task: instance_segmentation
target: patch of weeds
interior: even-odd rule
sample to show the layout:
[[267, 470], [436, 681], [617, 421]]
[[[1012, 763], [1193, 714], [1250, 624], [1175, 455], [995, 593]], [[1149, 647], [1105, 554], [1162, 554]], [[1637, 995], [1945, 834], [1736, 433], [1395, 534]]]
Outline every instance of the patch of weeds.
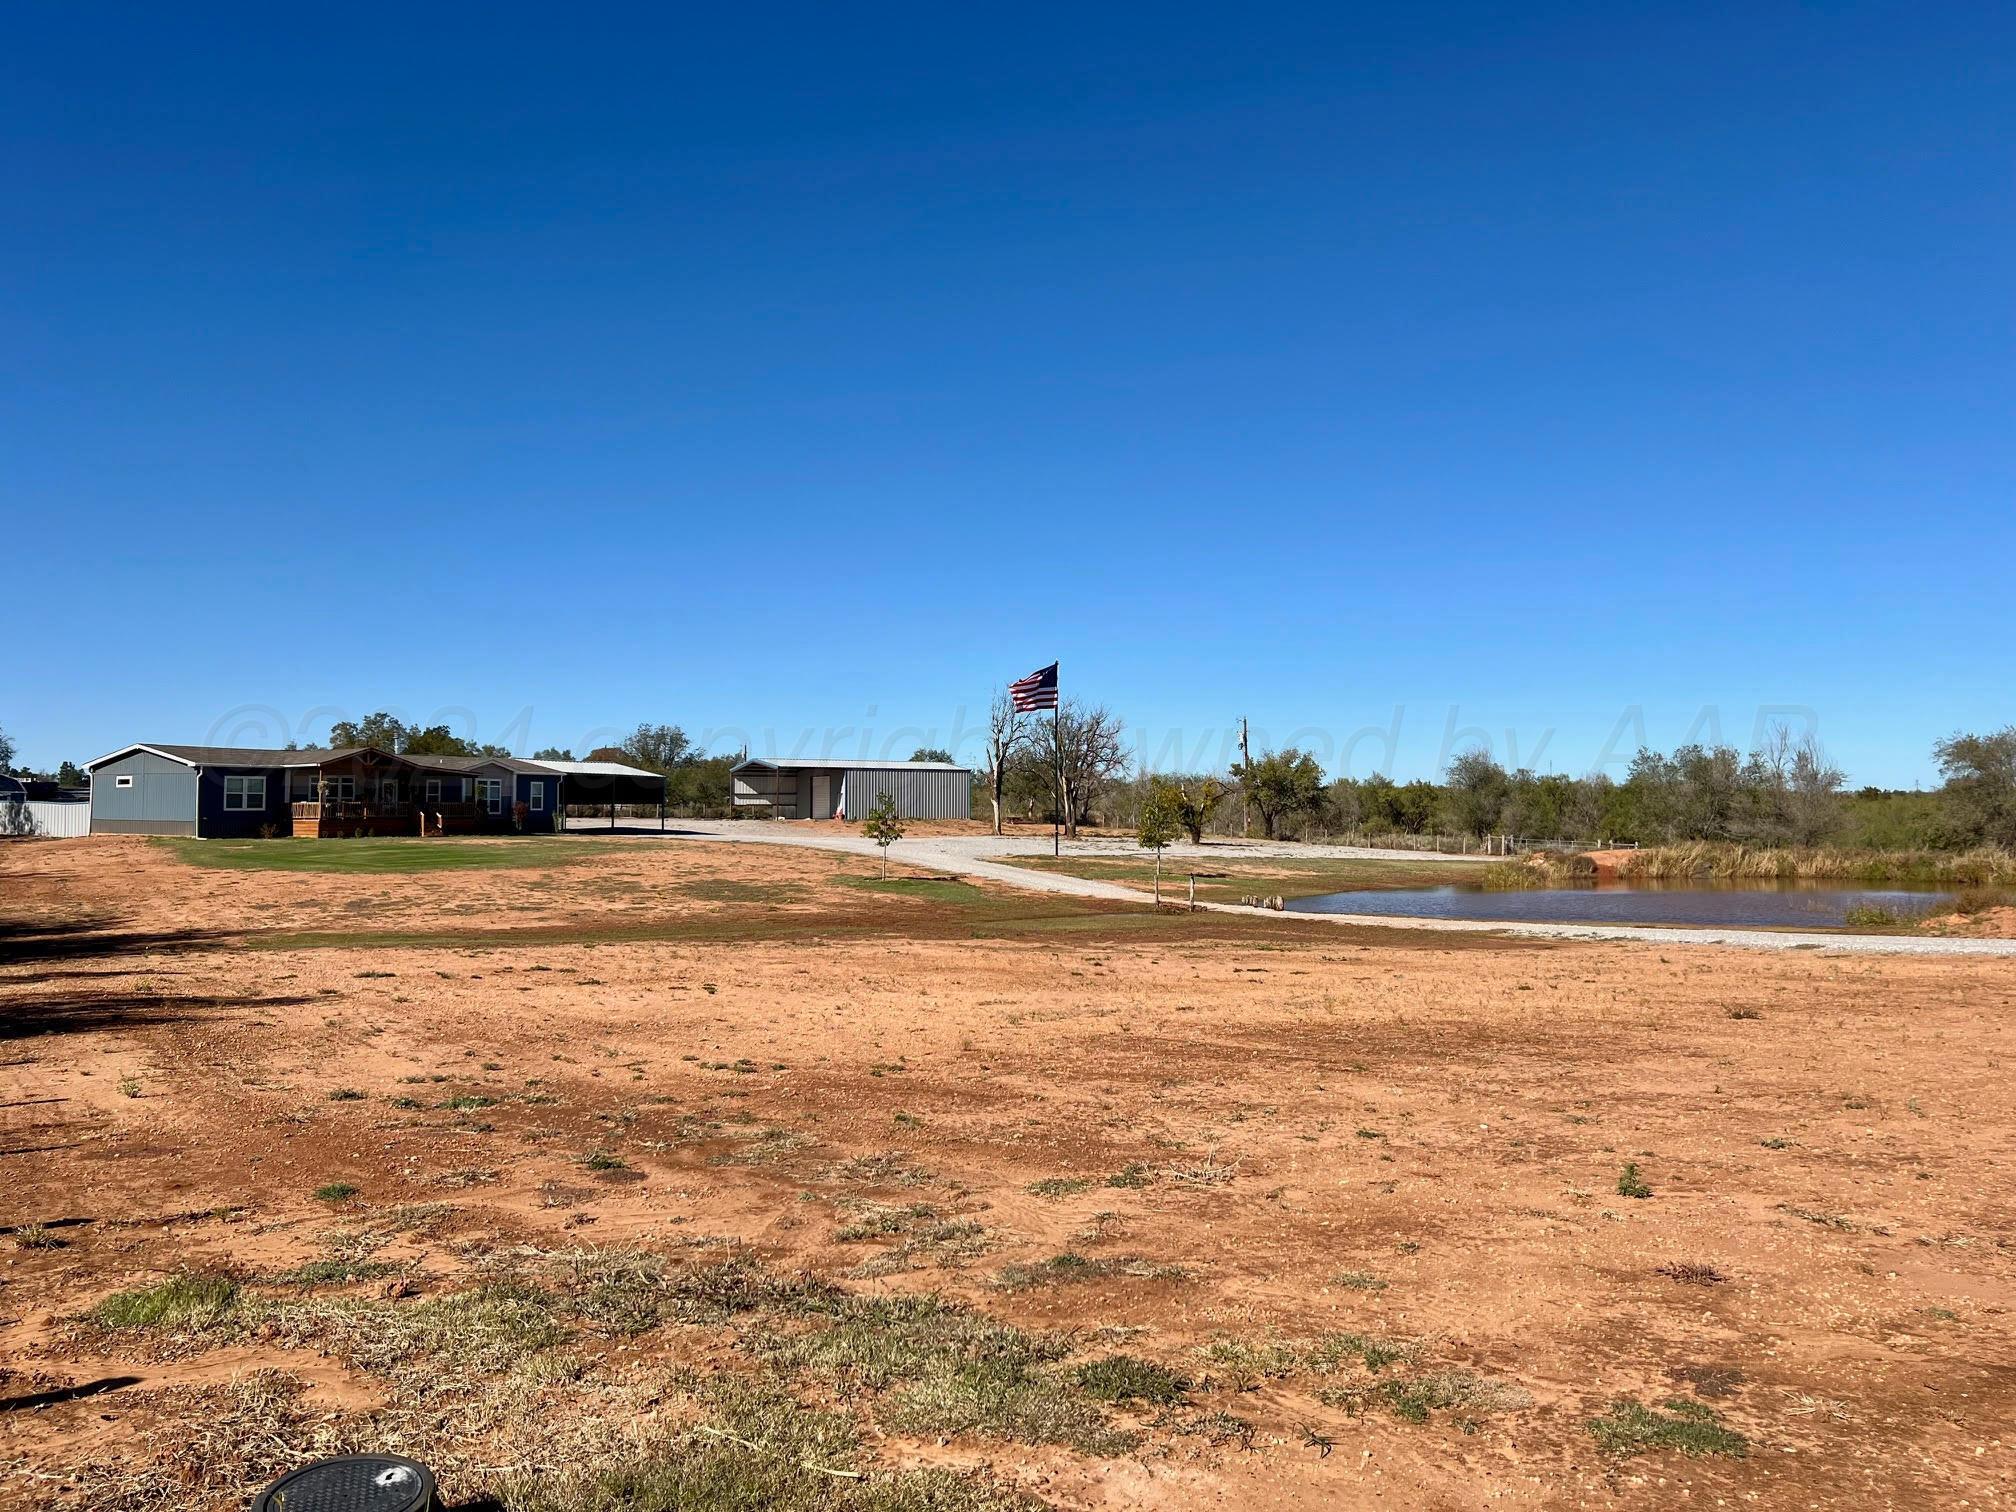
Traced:
[[1186, 1165], [1166, 1167], [1162, 1174], [1172, 1181], [1191, 1186], [1213, 1186], [1228, 1184], [1238, 1173], [1238, 1162], [1224, 1163], [1208, 1158]]
[[1638, 1165], [1634, 1162], [1627, 1162], [1620, 1172], [1616, 1185], [1617, 1194], [1628, 1198], [1639, 1199], [1647, 1199], [1653, 1196], [1653, 1190], [1642, 1178]]
[[1803, 1209], [1790, 1204], [1780, 1203], [1776, 1208], [1788, 1215], [1810, 1223], [1844, 1232], [1854, 1232], [1858, 1226], [1854, 1221], [1842, 1215], [1829, 1214]]
[[830, 1179], [865, 1185], [907, 1186], [927, 1185], [936, 1179], [932, 1172], [909, 1164], [907, 1151], [894, 1150], [876, 1154], [853, 1157], [828, 1168], [826, 1174]]
[[362, 980], [375, 979], [387, 979], [396, 977], [396, 973], [379, 970], [367, 970], [354, 973], [354, 978]]
[[359, 1089], [345, 1087], [332, 1090], [328, 1095], [328, 1100], [334, 1102], [366, 1101], [367, 1094]]
[[1081, 1365], [1074, 1376], [1081, 1391], [1097, 1400], [1118, 1404], [1134, 1402], [1160, 1406], [1180, 1401], [1189, 1388], [1187, 1380], [1161, 1365], [1120, 1354], [1113, 1354]]
[[118, 1090], [122, 1096], [132, 1099], [138, 1098], [141, 1094], [141, 1087], [139, 1082], [132, 1078], [122, 1078], [118, 1084]]
[[1711, 1264], [1695, 1261], [1675, 1261], [1661, 1264], [1655, 1268], [1656, 1273], [1683, 1284], [1706, 1286], [1720, 1285], [1727, 1280], [1726, 1276]]
[[773, 1385], [716, 1378], [697, 1393], [708, 1420], [613, 1466], [513, 1475], [500, 1484], [501, 1503], [518, 1512], [736, 1512], [759, 1508], [772, 1512], [1018, 1512], [1038, 1505], [1016, 1492], [995, 1487], [984, 1479], [935, 1468], [865, 1473], [854, 1468], [861, 1448], [854, 1422], [846, 1412], [809, 1409]]
[[629, 1169], [627, 1162], [614, 1153], [604, 1150], [596, 1150], [582, 1157], [581, 1164], [587, 1169], [594, 1171], [617, 1171]]
[[497, 1100], [489, 1096], [478, 1094], [460, 1094], [441, 1101], [435, 1105], [437, 1109], [456, 1111], [471, 1111], [495, 1106]]
[[1089, 1178], [1069, 1177], [1051, 1177], [1041, 1179], [1028, 1185], [1025, 1189], [1031, 1195], [1049, 1198], [1060, 1198], [1075, 1195], [1090, 1189], [1092, 1182]]
[[1350, 1289], [1373, 1292], [1384, 1291], [1390, 1285], [1387, 1281], [1369, 1272], [1346, 1270], [1335, 1273], [1333, 1283]]
[[391, 1263], [333, 1256], [303, 1264], [288, 1271], [274, 1275], [271, 1279], [273, 1285], [304, 1287], [348, 1284], [381, 1278], [393, 1274], [399, 1267]]
[[1664, 1414], [1628, 1398], [1615, 1399], [1607, 1415], [1589, 1420], [1587, 1425], [1602, 1451], [1621, 1457], [1674, 1448], [1689, 1456], [1716, 1455], [1743, 1458], [1749, 1447], [1746, 1437], [1721, 1425], [1717, 1413], [1704, 1404], [1680, 1399], [1666, 1401]]
[[1304, 1373], [1329, 1375], [1360, 1368], [1376, 1374], [1393, 1365], [1411, 1360], [1416, 1352], [1410, 1345], [1353, 1332], [1339, 1332], [1301, 1339], [1270, 1338], [1258, 1340], [1222, 1336], [1203, 1347], [1199, 1354], [1206, 1362], [1245, 1384], [1257, 1379], [1277, 1379]]
[[1727, 1010], [1727, 1017], [1732, 1020], [1741, 1021], [1753, 1021], [1760, 1020], [1763, 1016], [1760, 1010], [1747, 1007], [1733, 1007]]
[[1070, 1352], [1064, 1337], [1027, 1332], [932, 1295], [847, 1298], [828, 1329], [769, 1342], [767, 1349], [779, 1362], [800, 1366], [850, 1387], [894, 1393], [877, 1407], [877, 1418], [891, 1431], [927, 1437], [972, 1435], [1028, 1443], [1059, 1443], [1090, 1453], [1115, 1453], [1132, 1443], [1130, 1436], [1114, 1432], [1096, 1406], [1074, 1391], [1062, 1389], [1046, 1369]]
[[37, 1223], [23, 1225], [13, 1230], [12, 1235], [15, 1246], [22, 1250], [54, 1250], [66, 1247], [66, 1242], [45, 1225]]
[[1334, 1387], [1319, 1393], [1319, 1401], [1355, 1414], [1372, 1406], [1382, 1407], [1404, 1421], [1424, 1425], [1433, 1411], [1461, 1410], [1472, 1413], [1520, 1409], [1531, 1405], [1534, 1399], [1524, 1388], [1459, 1369], [1429, 1372], [1418, 1376]]
[[859, 1216], [835, 1232], [834, 1237], [837, 1242], [855, 1242], [908, 1233], [918, 1219], [936, 1219], [939, 1210], [929, 1204], [921, 1203], [899, 1206], [870, 1203], [854, 1204]]
[[1108, 1188], [1137, 1189], [1150, 1185], [1154, 1178], [1154, 1173], [1145, 1164], [1131, 1161], [1120, 1170], [1107, 1176], [1104, 1183]]
[[89, 1321], [107, 1329], [162, 1327], [201, 1331], [222, 1321], [240, 1301], [239, 1283], [225, 1276], [190, 1272], [181, 1274], [153, 1286], [117, 1292], [101, 1301], [84, 1315]]
[[343, 1201], [358, 1195], [359, 1189], [353, 1184], [343, 1181], [334, 1181], [323, 1185], [314, 1190], [312, 1195], [316, 1200], [332, 1202]]
[[1782, 1137], [1768, 1137], [1759, 1141], [1763, 1148], [1773, 1150], [1783, 1150], [1792, 1147], [1794, 1142]]
[[749, 1142], [740, 1149], [715, 1155], [707, 1162], [714, 1166], [755, 1166], [769, 1163], [809, 1143], [807, 1136], [782, 1127], [771, 1127], [749, 1136]]
[[389, 1097], [386, 1101], [390, 1107], [405, 1110], [421, 1110], [426, 1106], [420, 1100], [407, 1095], [402, 1094]]
[[1148, 1279], [1183, 1279], [1187, 1273], [1179, 1266], [1161, 1266], [1136, 1257], [1090, 1259], [1067, 1251], [1038, 1262], [1005, 1266], [996, 1274], [995, 1285], [1004, 1291], [1020, 1291], [1048, 1285], [1066, 1284], [1119, 1275]]

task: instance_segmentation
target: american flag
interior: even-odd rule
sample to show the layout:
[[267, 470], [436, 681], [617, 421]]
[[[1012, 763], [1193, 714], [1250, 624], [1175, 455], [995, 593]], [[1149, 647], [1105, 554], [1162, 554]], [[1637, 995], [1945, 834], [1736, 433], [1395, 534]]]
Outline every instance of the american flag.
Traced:
[[1008, 690], [1017, 712], [1028, 712], [1057, 708], [1059, 699], [1059, 663], [1054, 663], [1010, 684]]

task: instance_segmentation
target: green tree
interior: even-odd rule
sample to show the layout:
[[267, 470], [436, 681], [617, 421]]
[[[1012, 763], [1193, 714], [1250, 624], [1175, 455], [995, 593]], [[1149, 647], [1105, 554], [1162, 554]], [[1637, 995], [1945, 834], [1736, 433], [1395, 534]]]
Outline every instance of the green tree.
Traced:
[[864, 822], [861, 832], [876, 843], [881, 850], [882, 878], [887, 879], [888, 848], [903, 836], [904, 830], [895, 801], [889, 793], [880, 791]]
[[1986, 842], [2008, 846], [2016, 845], [2016, 724], [1989, 735], [1957, 734], [1934, 744], [1933, 754], [1945, 780], [1940, 796], [1952, 839], [1961, 843]]
[[4, 729], [0, 729], [0, 774], [13, 775], [13, 763], [17, 748], [14, 742], [6, 733]]
[[1445, 808], [1452, 830], [1480, 837], [1497, 829], [1511, 791], [1511, 783], [1505, 771], [1486, 749], [1478, 748], [1461, 753], [1451, 761], [1445, 775]]
[[574, 761], [571, 750], [557, 747], [546, 747], [536, 751], [531, 759], [537, 761]]
[[1244, 766], [1234, 765], [1233, 772], [1251, 804], [1260, 812], [1266, 837], [1275, 838], [1281, 820], [1316, 810], [1321, 804], [1324, 788], [1324, 774], [1312, 755], [1291, 747], [1276, 753], [1268, 753]]
[[1201, 844], [1204, 830], [1217, 806], [1232, 790], [1231, 786], [1214, 778], [1175, 779], [1151, 778], [1150, 798], [1154, 796], [1155, 786], [1159, 784], [1166, 787], [1180, 827], [1193, 844]]
[[680, 726], [661, 724], [640, 724], [622, 745], [622, 758], [639, 768], [662, 773], [669, 773], [688, 761], [700, 759], [702, 755]]
[[1430, 829], [1442, 799], [1441, 789], [1435, 784], [1418, 779], [1395, 790], [1393, 795], [1397, 827], [1410, 834], [1423, 834]]
[[1160, 870], [1164, 848], [1182, 835], [1184, 825], [1181, 812], [1180, 787], [1160, 779], [1151, 782], [1148, 794], [1141, 806], [1137, 831], [1137, 842], [1143, 848], [1150, 848], [1155, 852], [1154, 895], [1158, 909], [1160, 904]]
[[66, 787], [80, 787], [86, 785], [88, 779], [85, 773], [73, 762], [66, 760], [59, 765], [56, 780], [59, 785]]
[[949, 751], [941, 748], [921, 747], [914, 750], [909, 759], [914, 762], [932, 762], [946, 764], [951, 764], [954, 758]]
[[397, 754], [400, 750], [408, 729], [395, 716], [385, 711], [377, 711], [356, 722], [342, 720], [332, 726], [329, 737], [330, 747], [339, 749], [366, 746]]
[[444, 724], [424, 728], [408, 727], [404, 730], [399, 754], [451, 756], [468, 756], [480, 753], [468, 740], [454, 734], [448, 726]]

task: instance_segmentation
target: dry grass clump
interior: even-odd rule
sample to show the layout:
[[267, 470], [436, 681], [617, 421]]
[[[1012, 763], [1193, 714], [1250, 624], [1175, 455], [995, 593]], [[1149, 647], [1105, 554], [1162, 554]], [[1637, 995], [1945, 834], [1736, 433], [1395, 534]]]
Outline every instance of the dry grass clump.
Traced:
[[248, 1493], [312, 1459], [376, 1447], [364, 1422], [307, 1406], [301, 1381], [280, 1370], [262, 1370], [247, 1375], [226, 1386], [200, 1388], [174, 1387], [144, 1393], [160, 1421], [145, 1445], [132, 1445], [79, 1464], [50, 1492], [77, 1506], [117, 1508], [122, 1512], [191, 1512], [197, 1509], [242, 1507]]
[[2016, 853], [1997, 847], [1979, 847], [1965, 852], [1889, 851], [1847, 847], [1761, 848], [1726, 842], [1701, 841], [1643, 848], [1619, 859], [1619, 877], [1656, 880], [1700, 877], [1767, 880], [1855, 880], [1872, 883], [1893, 882], [1944, 883], [1959, 886], [2016, 885]]
[[510, 1476], [498, 1487], [503, 1504], [518, 1512], [743, 1512], [759, 1507], [769, 1512], [1016, 1512], [1040, 1505], [976, 1477], [938, 1469], [891, 1471], [861, 1467], [861, 1443], [855, 1423], [845, 1412], [810, 1409], [774, 1387], [718, 1378], [703, 1387], [697, 1397], [709, 1420], [679, 1431], [613, 1465]]
[[1490, 864], [1482, 869], [1480, 880], [1484, 889], [1505, 891], [1538, 888], [1555, 888], [1593, 881], [1596, 875], [1596, 864], [1588, 856], [1575, 853], [1533, 852], [1517, 858]]
[[850, 1391], [877, 1394], [876, 1419], [889, 1431], [934, 1436], [972, 1435], [1020, 1442], [1062, 1444], [1092, 1453], [1114, 1453], [1132, 1440], [1113, 1431], [1095, 1404], [1056, 1376], [1053, 1367], [1071, 1352], [1071, 1341], [1065, 1336], [1026, 1331], [929, 1294], [849, 1300], [829, 1327], [758, 1342], [757, 1347], [774, 1363], [802, 1368]]

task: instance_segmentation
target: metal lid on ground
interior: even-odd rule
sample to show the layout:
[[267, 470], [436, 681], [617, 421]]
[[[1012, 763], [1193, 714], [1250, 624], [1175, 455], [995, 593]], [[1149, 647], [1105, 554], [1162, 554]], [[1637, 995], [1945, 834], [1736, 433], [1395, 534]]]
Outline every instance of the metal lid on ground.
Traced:
[[260, 1494], [253, 1504], [251, 1512], [434, 1512], [437, 1507], [435, 1478], [424, 1466], [399, 1456], [387, 1454], [361, 1454], [321, 1460], [290, 1472]]

